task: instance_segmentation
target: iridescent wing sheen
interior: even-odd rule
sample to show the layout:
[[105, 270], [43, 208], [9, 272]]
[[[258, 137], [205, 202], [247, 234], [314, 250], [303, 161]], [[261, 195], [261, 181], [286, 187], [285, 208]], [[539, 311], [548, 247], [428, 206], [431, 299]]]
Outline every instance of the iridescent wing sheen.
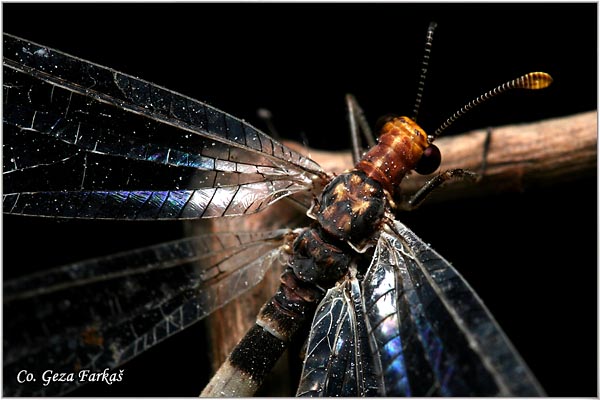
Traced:
[[43, 386], [39, 383], [18, 384], [15, 379], [19, 371], [25, 369], [39, 376], [47, 369], [63, 372], [76, 372], [83, 369], [102, 371], [106, 368], [114, 368], [206, 316], [261, 281], [267, 269], [280, 267], [287, 257], [280, 247], [291, 231], [282, 229], [276, 231], [257, 233], [220, 233], [203, 235], [68, 265], [10, 281], [4, 283], [4, 348], [4, 396], [55, 395], [73, 390], [78, 383]]
[[296, 396], [307, 397], [335, 396], [352, 397], [373, 396], [378, 394], [380, 383], [374, 368], [374, 361], [371, 355], [366, 322], [362, 309], [360, 284], [357, 277], [353, 276], [341, 282], [328, 291], [318, 308], [311, 327], [302, 374]]
[[258, 211], [282, 197], [312, 189], [328, 179], [318, 164], [270, 138], [247, 123], [206, 104], [144, 81], [24, 40], [4, 34], [4, 102], [3, 209], [6, 213], [77, 218], [132, 219], [186, 219], [241, 215]]
[[[299, 394], [328, 395], [329, 388], [342, 384], [346, 387], [358, 387], [366, 381], [342, 381], [343, 377], [359, 377], [358, 368], [371, 367], [376, 377], [368, 381], [375, 384], [378, 395], [395, 396], [541, 396], [544, 392], [484, 305], [472, 289], [452, 266], [400, 222], [395, 221], [391, 229], [385, 229], [380, 235], [371, 264], [358, 288], [353, 277], [342, 284], [353, 289], [336, 295], [337, 287], [328, 293], [327, 298], [334, 296], [338, 305], [334, 307], [324, 300], [314, 320], [300, 386], [302, 390]], [[360, 320], [367, 328], [370, 347], [360, 341], [360, 348], [369, 354], [361, 357], [353, 355], [355, 362], [349, 364], [347, 352], [340, 352], [341, 346], [362, 336]], [[354, 302], [350, 298], [362, 298], [362, 309]], [[329, 358], [321, 348], [327, 348], [334, 354]], [[358, 361], [370, 359], [374, 363], [370, 366]], [[342, 365], [336, 365], [338, 356]]]

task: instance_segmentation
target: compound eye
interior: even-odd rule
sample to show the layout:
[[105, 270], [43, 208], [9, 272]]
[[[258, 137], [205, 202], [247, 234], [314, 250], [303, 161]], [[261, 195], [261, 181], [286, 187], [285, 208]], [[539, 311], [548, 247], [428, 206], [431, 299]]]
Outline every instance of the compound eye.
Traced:
[[420, 160], [418, 162], [414, 170], [418, 173], [423, 175], [427, 175], [432, 173], [440, 166], [441, 160], [441, 153], [438, 147], [434, 145], [431, 145], [425, 149]]
[[389, 122], [396, 118], [399, 118], [397, 114], [390, 113], [385, 115], [381, 117], [376, 121], [375, 128], [375, 132], [380, 133], [384, 125]]

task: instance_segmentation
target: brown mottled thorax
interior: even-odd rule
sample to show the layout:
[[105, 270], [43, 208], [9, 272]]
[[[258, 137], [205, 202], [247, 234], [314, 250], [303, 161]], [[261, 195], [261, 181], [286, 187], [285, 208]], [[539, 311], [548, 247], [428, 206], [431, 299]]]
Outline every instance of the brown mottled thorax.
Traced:
[[336, 239], [344, 242], [348, 241], [356, 245], [370, 237], [378, 227], [385, 210], [385, 196], [381, 185], [374, 179], [368, 177], [363, 171], [356, 170], [338, 176], [324, 189], [320, 198], [315, 203], [312, 213], [323, 230]]
[[394, 186], [398, 185], [409, 171], [413, 170], [420, 159], [425, 149], [429, 146], [426, 133], [413, 121], [407, 117], [397, 117], [386, 123], [382, 128], [378, 144], [369, 150], [357, 164], [356, 169], [365, 172], [367, 176], [380, 183], [390, 194], [394, 193]]

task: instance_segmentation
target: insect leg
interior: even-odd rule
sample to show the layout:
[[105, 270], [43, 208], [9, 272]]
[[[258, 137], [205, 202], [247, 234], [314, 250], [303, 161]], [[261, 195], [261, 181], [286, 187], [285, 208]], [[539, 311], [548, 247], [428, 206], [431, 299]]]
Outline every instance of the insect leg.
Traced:
[[430, 180], [413, 195], [408, 200], [398, 204], [397, 208], [408, 211], [413, 210], [420, 206], [426, 198], [428, 196], [437, 188], [450, 179], [467, 179], [475, 181], [480, 177], [480, 175], [472, 171], [461, 169], [451, 169], [441, 173]]
[[359, 134], [359, 130], [362, 131], [365, 140], [368, 148], [373, 147], [376, 143], [372, 132], [365, 117], [362, 109], [353, 95], [347, 93], [346, 100], [348, 111], [353, 152], [353, 162], [356, 163], [362, 158], [363, 149], [360, 143]]
[[473, 181], [477, 181], [481, 180], [485, 173], [487, 168], [488, 157], [492, 135], [492, 128], [488, 127], [486, 130], [486, 134], [483, 145], [482, 152], [482, 159], [480, 168], [478, 173], [461, 169], [454, 169], [448, 170], [438, 175], [429, 181], [416, 193], [407, 201], [400, 204], [398, 208], [405, 210], [412, 210], [418, 207], [425, 199], [434, 190], [448, 180], [453, 179], [463, 179], [465, 178]]

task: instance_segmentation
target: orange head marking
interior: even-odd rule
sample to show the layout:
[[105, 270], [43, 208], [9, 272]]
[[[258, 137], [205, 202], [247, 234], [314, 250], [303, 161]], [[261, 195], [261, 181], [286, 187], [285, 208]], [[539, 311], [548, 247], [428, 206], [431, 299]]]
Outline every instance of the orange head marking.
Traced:
[[405, 143], [411, 143], [414, 148], [415, 155], [421, 153], [429, 146], [426, 133], [423, 130], [415, 121], [405, 116], [404, 116], [394, 118], [382, 126], [380, 134], [380, 144], [384, 139], [384, 135], [389, 135], [393, 136], [393, 141], [389, 144], [393, 147], [402, 142]]
[[364, 171], [367, 175], [382, 184], [388, 192], [393, 193], [394, 185], [398, 185], [406, 174], [417, 167], [425, 152], [430, 147], [427, 134], [416, 122], [406, 116], [390, 118], [383, 125], [380, 132], [379, 143], [368, 151], [357, 165], [357, 169]]

